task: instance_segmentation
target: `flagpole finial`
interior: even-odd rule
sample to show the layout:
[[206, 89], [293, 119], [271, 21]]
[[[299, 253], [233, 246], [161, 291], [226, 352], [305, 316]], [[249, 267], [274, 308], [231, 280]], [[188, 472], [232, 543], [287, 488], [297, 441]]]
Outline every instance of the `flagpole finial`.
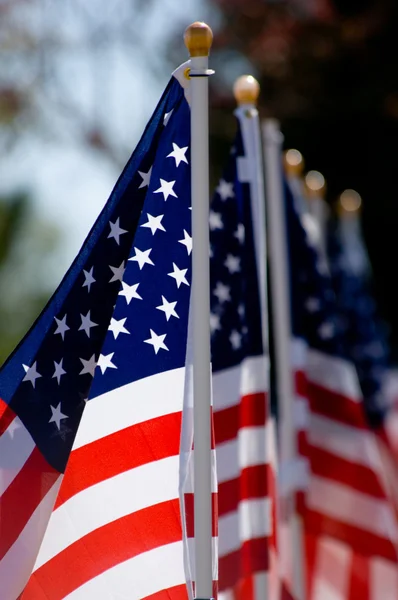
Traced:
[[241, 75], [235, 82], [233, 87], [233, 91], [236, 101], [238, 105], [249, 104], [256, 105], [259, 96], [260, 90], [260, 86], [257, 80], [253, 76], [249, 75]]
[[206, 23], [197, 21], [188, 26], [184, 34], [184, 42], [188, 50], [191, 57], [201, 57], [208, 56], [209, 54], [213, 39], [213, 34], [211, 28]]
[[300, 177], [302, 175], [304, 168], [304, 160], [302, 154], [296, 149], [290, 149], [284, 152], [284, 162], [285, 170], [288, 176], [296, 176]]
[[362, 199], [358, 192], [352, 189], [345, 189], [340, 195], [338, 201], [338, 212], [341, 217], [345, 217], [356, 216], [360, 212], [362, 204]]
[[324, 176], [318, 171], [312, 170], [306, 174], [305, 179], [305, 187], [309, 198], [319, 197], [324, 198], [326, 191], [326, 184]]

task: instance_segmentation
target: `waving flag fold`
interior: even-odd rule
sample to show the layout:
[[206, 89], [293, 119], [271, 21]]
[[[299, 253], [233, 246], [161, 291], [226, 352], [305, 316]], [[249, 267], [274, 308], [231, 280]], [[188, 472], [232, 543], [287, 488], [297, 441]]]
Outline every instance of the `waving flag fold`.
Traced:
[[[164, 598], [181, 599], [192, 595], [192, 573], [189, 549], [191, 532], [186, 517], [193, 490], [187, 487], [192, 441], [191, 419], [185, 418], [181, 437], [183, 407], [191, 404], [190, 391], [185, 364], [189, 363], [188, 331], [191, 271], [190, 110], [177, 72], [167, 87], [139, 143], [70, 270], [31, 330], [0, 371], [0, 575], [2, 600], [79, 599]], [[184, 442], [184, 453], [180, 448], [180, 437]]]

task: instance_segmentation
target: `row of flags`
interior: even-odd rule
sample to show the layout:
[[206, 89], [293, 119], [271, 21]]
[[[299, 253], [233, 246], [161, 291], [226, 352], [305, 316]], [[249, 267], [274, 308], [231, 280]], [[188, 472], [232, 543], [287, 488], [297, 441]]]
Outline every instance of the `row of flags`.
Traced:
[[[191, 228], [191, 175], [189, 82], [184, 76], [185, 64], [175, 71], [140, 141], [71, 268], [28, 334], [0, 370], [0, 599], [5, 600], [126, 600], [179, 600], [195, 597], [195, 557], [192, 386], [192, 324], [190, 319], [192, 254], [196, 250]], [[382, 394], [387, 343], [375, 318], [374, 305], [358, 255], [363, 251], [357, 225], [341, 220], [327, 237], [315, 207], [321, 197], [307, 201], [302, 187], [283, 172], [281, 134], [274, 136], [277, 160], [273, 176], [280, 180], [282, 221], [278, 225], [285, 246], [289, 317], [288, 362], [278, 375], [291, 381], [292, 460], [286, 461], [280, 446], [287, 426], [278, 396], [270, 403], [278, 333], [274, 330], [275, 296], [268, 307], [268, 267], [277, 268], [266, 232], [265, 206], [269, 203], [264, 187], [260, 122], [253, 98], [246, 94], [236, 112], [237, 131], [224, 172], [215, 190], [209, 212], [211, 311], [208, 324], [211, 334], [213, 440], [210, 450], [213, 465], [212, 516], [214, 597], [224, 600], [396, 600], [398, 596], [398, 538], [393, 413]]]

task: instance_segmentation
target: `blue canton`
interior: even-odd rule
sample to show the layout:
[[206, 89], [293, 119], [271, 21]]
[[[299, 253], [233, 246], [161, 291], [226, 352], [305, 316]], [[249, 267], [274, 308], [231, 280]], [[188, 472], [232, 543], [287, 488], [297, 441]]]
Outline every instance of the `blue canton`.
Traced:
[[132, 381], [183, 365], [185, 360], [191, 266], [190, 160], [189, 155], [190, 125], [190, 111], [180, 84], [172, 78], [140, 142], [119, 179], [106, 205], [60, 286], [34, 325], [0, 371], [0, 397], [9, 405], [22, 421], [48, 462], [60, 472], [64, 471], [86, 401], [91, 398]]
[[210, 213], [210, 242], [211, 250], [210, 273], [211, 297], [211, 314], [210, 318], [212, 362], [214, 372], [240, 364], [245, 357], [261, 355], [263, 351], [262, 342], [259, 295], [251, 209], [250, 184], [239, 180], [238, 175], [238, 161], [245, 156], [241, 131], [238, 121], [238, 130], [228, 163], [211, 202]]

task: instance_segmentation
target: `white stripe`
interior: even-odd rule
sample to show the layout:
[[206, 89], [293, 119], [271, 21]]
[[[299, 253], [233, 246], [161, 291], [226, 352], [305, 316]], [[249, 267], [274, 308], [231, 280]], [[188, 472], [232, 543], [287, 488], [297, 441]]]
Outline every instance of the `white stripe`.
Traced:
[[370, 579], [370, 592], [369, 596], [370, 600], [396, 600], [398, 591], [398, 569], [397, 564], [379, 558], [373, 557], [369, 559]]
[[240, 404], [240, 398], [245, 395], [267, 391], [269, 388], [268, 380], [269, 364], [269, 359], [265, 356], [259, 356], [255, 357], [248, 357], [239, 365], [213, 374], [212, 380], [213, 390], [213, 403], [215, 412], [221, 410]]
[[293, 417], [295, 425], [298, 430], [306, 430], [309, 426], [310, 411], [308, 399], [304, 397], [297, 395], [293, 403]]
[[253, 587], [254, 589], [253, 600], [263, 600], [267, 598], [269, 592], [271, 595], [269, 576], [268, 572], [262, 572], [258, 573], [254, 573], [253, 578]]
[[314, 571], [314, 585], [311, 600], [346, 600], [347, 596], [349, 580], [352, 553], [348, 546], [337, 541], [326, 538], [319, 538], [316, 550], [316, 561]]
[[307, 506], [311, 509], [316, 510], [326, 515], [374, 534], [387, 539], [398, 539], [397, 525], [390, 507], [386, 501], [377, 499], [354, 490], [350, 487], [312, 475], [307, 495]]
[[381, 472], [382, 467], [373, 432], [356, 428], [316, 414], [310, 414], [310, 425], [307, 433], [310, 445], [329, 452], [343, 459], [366, 467], [376, 472]]
[[218, 480], [219, 484], [226, 481], [237, 478], [242, 470], [247, 467], [266, 464], [268, 459], [266, 442], [269, 435], [270, 435], [268, 421], [266, 426], [242, 428], [239, 432], [238, 437], [230, 441], [217, 445], [216, 450]]
[[162, 546], [136, 556], [113, 567], [90, 580], [66, 596], [64, 600], [122, 600], [126, 599], [133, 600], [139, 600], [162, 590], [185, 583], [185, 579], [183, 563], [183, 547], [182, 542], [178, 542]]
[[74, 444], [75, 449], [130, 426], [169, 414], [182, 411], [184, 390], [185, 368], [181, 367], [139, 380], [118, 388], [95, 398], [87, 402]]
[[258, 499], [244, 500], [238, 505], [238, 510], [223, 516], [219, 516], [219, 557], [224, 556], [239, 549], [242, 543], [249, 540], [265, 536], [270, 536], [272, 527], [271, 518], [271, 498]]
[[73, 543], [96, 529], [125, 516], [150, 506], [173, 499], [178, 497], [178, 477], [179, 457], [175, 456], [146, 464], [103, 481], [86, 489], [72, 497], [53, 512], [48, 528], [35, 565], [35, 570]]
[[25, 463], [35, 448], [35, 444], [30, 434], [18, 417], [15, 417], [6, 430], [0, 437], [0, 496], [2, 495], [18, 474]]
[[310, 381], [337, 394], [340, 394], [358, 403], [362, 401], [362, 395], [360, 390], [359, 383], [355, 368], [353, 364], [347, 361], [337, 357], [328, 355], [313, 349], [308, 349], [308, 362], [306, 366], [306, 375]]
[[19, 537], [8, 551], [0, 562], [0, 590], [1, 600], [15, 600], [23, 590], [31, 574], [34, 563], [53, 507], [56, 499], [63, 476], [61, 474], [38, 506], [25, 526]]

